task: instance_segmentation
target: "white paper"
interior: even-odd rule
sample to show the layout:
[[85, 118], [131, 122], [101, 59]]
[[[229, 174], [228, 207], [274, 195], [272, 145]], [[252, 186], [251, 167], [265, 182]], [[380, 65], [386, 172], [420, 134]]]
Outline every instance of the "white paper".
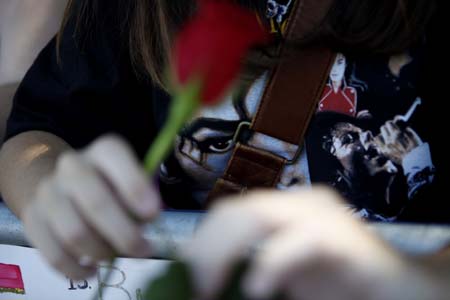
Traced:
[[5, 245], [0, 245], [0, 263], [19, 266], [24, 284], [25, 294], [21, 295], [12, 293], [0, 293], [0, 300], [91, 300], [96, 293], [100, 292], [95, 298], [99, 300], [143, 300], [141, 292], [143, 292], [150, 279], [162, 273], [170, 262], [162, 260], [124, 259], [116, 259], [112, 276], [108, 281], [104, 283], [107, 267], [99, 267], [95, 277], [79, 281], [75, 281], [63, 276], [51, 269], [43, 259], [36, 249]]

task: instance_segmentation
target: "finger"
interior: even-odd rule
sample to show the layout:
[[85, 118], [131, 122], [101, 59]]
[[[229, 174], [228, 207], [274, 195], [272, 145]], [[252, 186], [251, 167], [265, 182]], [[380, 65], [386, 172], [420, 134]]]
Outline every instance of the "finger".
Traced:
[[56, 237], [52, 235], [44, 217], [40, 214], [36, 208], [37, 204], [31, 204], [29, 208], [24, 213], [23, 218], [24, 226], [27, 237], [34, 246], [40, 250], [40, 252], [55, 269], [74, 279], [80, 279], [89, 277], [95, 273], [95, 268], [79, 265], [77, 259], [67, 253]]
[[158, 213], [160, 209], [160, 198], [159, 194], [150, 182], [141, 165], [135, 157], [135, 155], [129, 147], [119, 138], [112, 136], [106, 136], [86, 150], [85, 154], [87, 158], [107, 179], [115, 189], [126, 208], [136, 216], [143, 220], [149, 220], [155, 217]]
[[98, 174], [96, 170], [79, 155], [71, 153], [64, 156], [60, 163], [59, 168], [58, 184], [64, 193], [70, 196], [73, 203], [78, 210], [91, 227], [95, 229], [99, 235], [103, 238], [120, 254], [138, 257], [146, 257], [150, 255], [150, 248], [147, 242], [142, 236], [139, 228], [119, 204], [117, 198], [103, 179]]
[[181, 256], [190, 264], [196, 289], [201, 299], [211, 299], [222, 289], [224, 284], [229, 276], [234, 264], [247, 255], [251, 246], [264, 237], [270, 230], [269, 226], [251, 214], [244, 210], [240, 204], [237, 203], [233, 206], [223, 204], [216, 207], [205, 220], [201, 227], [194, 238], [182, 251]]
[[48, 216], [47, 221], [51, 230], [55, 236], [61, 243], [66, 250], [74, 257], [80, 259], [84, 257], [90, 258], [93, 263], [113, 257], [114, 253], [112, 249], [86, 222], [79, 214], [76, 207], [72, 204], [68, 197], [61, 192], [54, 183], [48, 183], [41, 189], [41, 197], [43, 205], [48, 212]]
[[297, 278], [302, 271], [307, 269], [318, 261], [321, 252], [318, 234], [322, 234], [311, 227], [307, 228], [303, 227], [293, 227], [283, 232], [277, 232], [271, 239], [266, 240], [252, 261], [252, 264], [243, 281], [243, 285], [244, 290], [251, 299], [270, 299], [275, 294], [279, 292], [286, 292], [291, 277], [296, 276], [298, 281], [302, 281], [302, 278]]
[[423, 142], [419, 135], [411, 128], [409, 127], [407, 127], [405, 131], [408, 136], [409, 137], [419, 145], [423, 144]]
[[387, 140], [389, 139], [390, 135], [390, 134], [386, 126], [384, 125], [380, 128], [380, 132], [384, 139]]
[[395, 139], [392, 134], [386, 126], [382, 126], [380, 129], [381, 136], [382, 136], [387, 146], [388, 145], [393, 144], [395, 141]]
[[398, 126], [395, 125], [394, 122], [390, 121], [388, 121], [381, 127], [381, 131], [383, 135], [390, 143], [395, 142], [395, 140], [399, 133]]
[[387, 130], [392, 133], [396, 132], [400, 132], [401, 131], [398, 125], [392, 121], [387, 121], [385, 127], [386, 125]]
[[316, 186], [313, 188], [305, 188], [294, 191], [283, 192], [275, 191], [265, 191], [253, 192], [249, 194], [243, 203], [247, 209], [261, 218], [269, 222], [274, 226], [278, 227], [285, 226], [287, 223], [296, 222], [300, 219], [316, 219], [317, 214], [321, 215], [328, 214], [328, 217], [342, 217], [343, 212], [345, 212], [344, 201], [340, 195], [328, 187], [320, 186]]
[[384, 147], [386, 146], [386, 142], [383, 136], [382, 135], [378, 135], [375, 137], [375, 141], [379, 146]]

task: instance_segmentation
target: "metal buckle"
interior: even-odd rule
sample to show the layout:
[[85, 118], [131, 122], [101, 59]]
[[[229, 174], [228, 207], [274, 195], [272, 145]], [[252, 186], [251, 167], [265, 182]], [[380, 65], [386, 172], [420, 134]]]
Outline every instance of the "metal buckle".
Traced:
[[[244, 128], [250, 128], [252, 123], [248, 121], [242, 121], [238, 126], [232, 140], [235, 145], [239, 142], [240, 142], [240, 137], [241, 133]], [[298, 145], [297, 150], [291, 159], [286, 159], [288, 158], [283, 157], [286, 161], [286, 165], [292, 165], [296, 163], [300, 157], [302, 152], [303, 148], [302, 146]], [[279, 155], [265, 149], [257, 149], [268, 152], [274, 155], [280, 156]]]
[[243, 128], [250, 128], [251, 124], [251, 122], [246, 121], [242, 121], [238, 126], [232, 140], [234, 144], [238, 144], [236, 143], [239, 142], [240, 135]]

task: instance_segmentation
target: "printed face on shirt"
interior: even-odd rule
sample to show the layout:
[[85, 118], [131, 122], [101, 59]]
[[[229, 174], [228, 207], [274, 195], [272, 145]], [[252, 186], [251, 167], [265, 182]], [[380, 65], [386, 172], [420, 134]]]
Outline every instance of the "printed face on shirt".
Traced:
[[[174, 155], [183, 170], [195, 183], [197, 192], [195, 197], [200, 201], [204, 199], [217, 180], [223, 175], [234, 148], [233, 138], [239, 125], [243, 121], [251, 121], [257, 110], [266, 78], [262, 78], [253, 84], [246, 96], [234, 100], [230, 97], [216, 107], [203, 108], [185, 127], [177, 138]], [[286, 166], [281, 176], [278, 188], [285, 189], [305, 183], [305, 169], [308, 164], [299, 162]], [[251, 137], [246, 143], [260, 149], [272, 149], [275, 143], [280, 155], [293, 158], [297, 148], [283, 142], [260, 135]]]
[[339, 161], [346, 173], [353, 177], [360, 175], [363, 173], [367, 175], [372, 176], [382, 172], [392, 173], [396, 173], [397, 169], [387, 157], [382, 154], [370, 131], [364, 131], [360, 128], [350, 123], [337, 123], [331, 133], [331, 136], [329, 148], [329, 152]]
[[331, 70], [330, 77], [331, 81], [335, 82], [339, 82], [343, 80], [344, 78], [345, 73], [347, 65], [346, 57], [342, 54], [338, 53], [335, 60], [334, 64]]
[[175, 155], [184, 171], [199, 184], [200, 188], [206, 190], [210, 188], [218, 177], [220, 177], [232, 153], [234, 133], [242, 120], [248, 120], [245, 104], [237, 102], [232, 103], [231, 99], [218, 107], [208, 108], [202, 110], [184, 129], [178, 137], [176, 142]]

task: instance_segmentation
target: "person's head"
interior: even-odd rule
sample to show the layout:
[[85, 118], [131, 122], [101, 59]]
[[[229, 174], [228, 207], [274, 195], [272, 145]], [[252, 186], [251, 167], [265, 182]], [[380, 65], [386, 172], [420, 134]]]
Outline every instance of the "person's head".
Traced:
[[[328, 13], [321, 24], [302, 41], [289, 41], [295, 46], [318, 41], [329, 45], [339, 51], [360, 51], [382, 53], [392, 53], [404, 51], [421, 36], [434, 10], [434, 0], [335, 0], [330, 8]], [[86, 34], [92, 29], [94, 23], [98, 23], [103, 10], [117, 6], [123, 19], [117, 22], [124, 27], [124, 35], [127, 40], [130, 54], [135, 68], [151, 79], [156, 84], [163, 85], [164, 79], [164, 67], [168, 60], [169, 50], [172, 38], [179, 27], [196, 9], [194, 0], [131, 0], [125, 1], [115, 0], [111, 1], [93, 0], [69, 0], [61, 32], [70, 16], [77, 15], [79, 33]], [[249, 60], [253, 70], [259, 70], [272, 63], [274, 59], [263, 59], [268, 51], [256, 51]], [[267, 1], [263, 0], [233, 0], [253, 10], [264, 18]], [[111, 2], [118, 3], [118, 5], [112, 5]]]
[[333, 126], [327, 135], [323, 136], [323, 149], [336, 158], [339, 162], [345, 174], [351, 177], [356, 177], [361, 175], [370, 176], [374, 176], [380, 173], [396, 173], [397, 169], [387, 157], [383, 155], [375, 142], [371, 131], [363, 129], [351, 123], [345, 122], [340, 122]]
[[345, 72], [347, 67], [347, 63], [346, 58], [342, 53], [337, 53], [336, 58], [330, 73], [330, 80], [334, 82], [341, 82], [344, 78]]

